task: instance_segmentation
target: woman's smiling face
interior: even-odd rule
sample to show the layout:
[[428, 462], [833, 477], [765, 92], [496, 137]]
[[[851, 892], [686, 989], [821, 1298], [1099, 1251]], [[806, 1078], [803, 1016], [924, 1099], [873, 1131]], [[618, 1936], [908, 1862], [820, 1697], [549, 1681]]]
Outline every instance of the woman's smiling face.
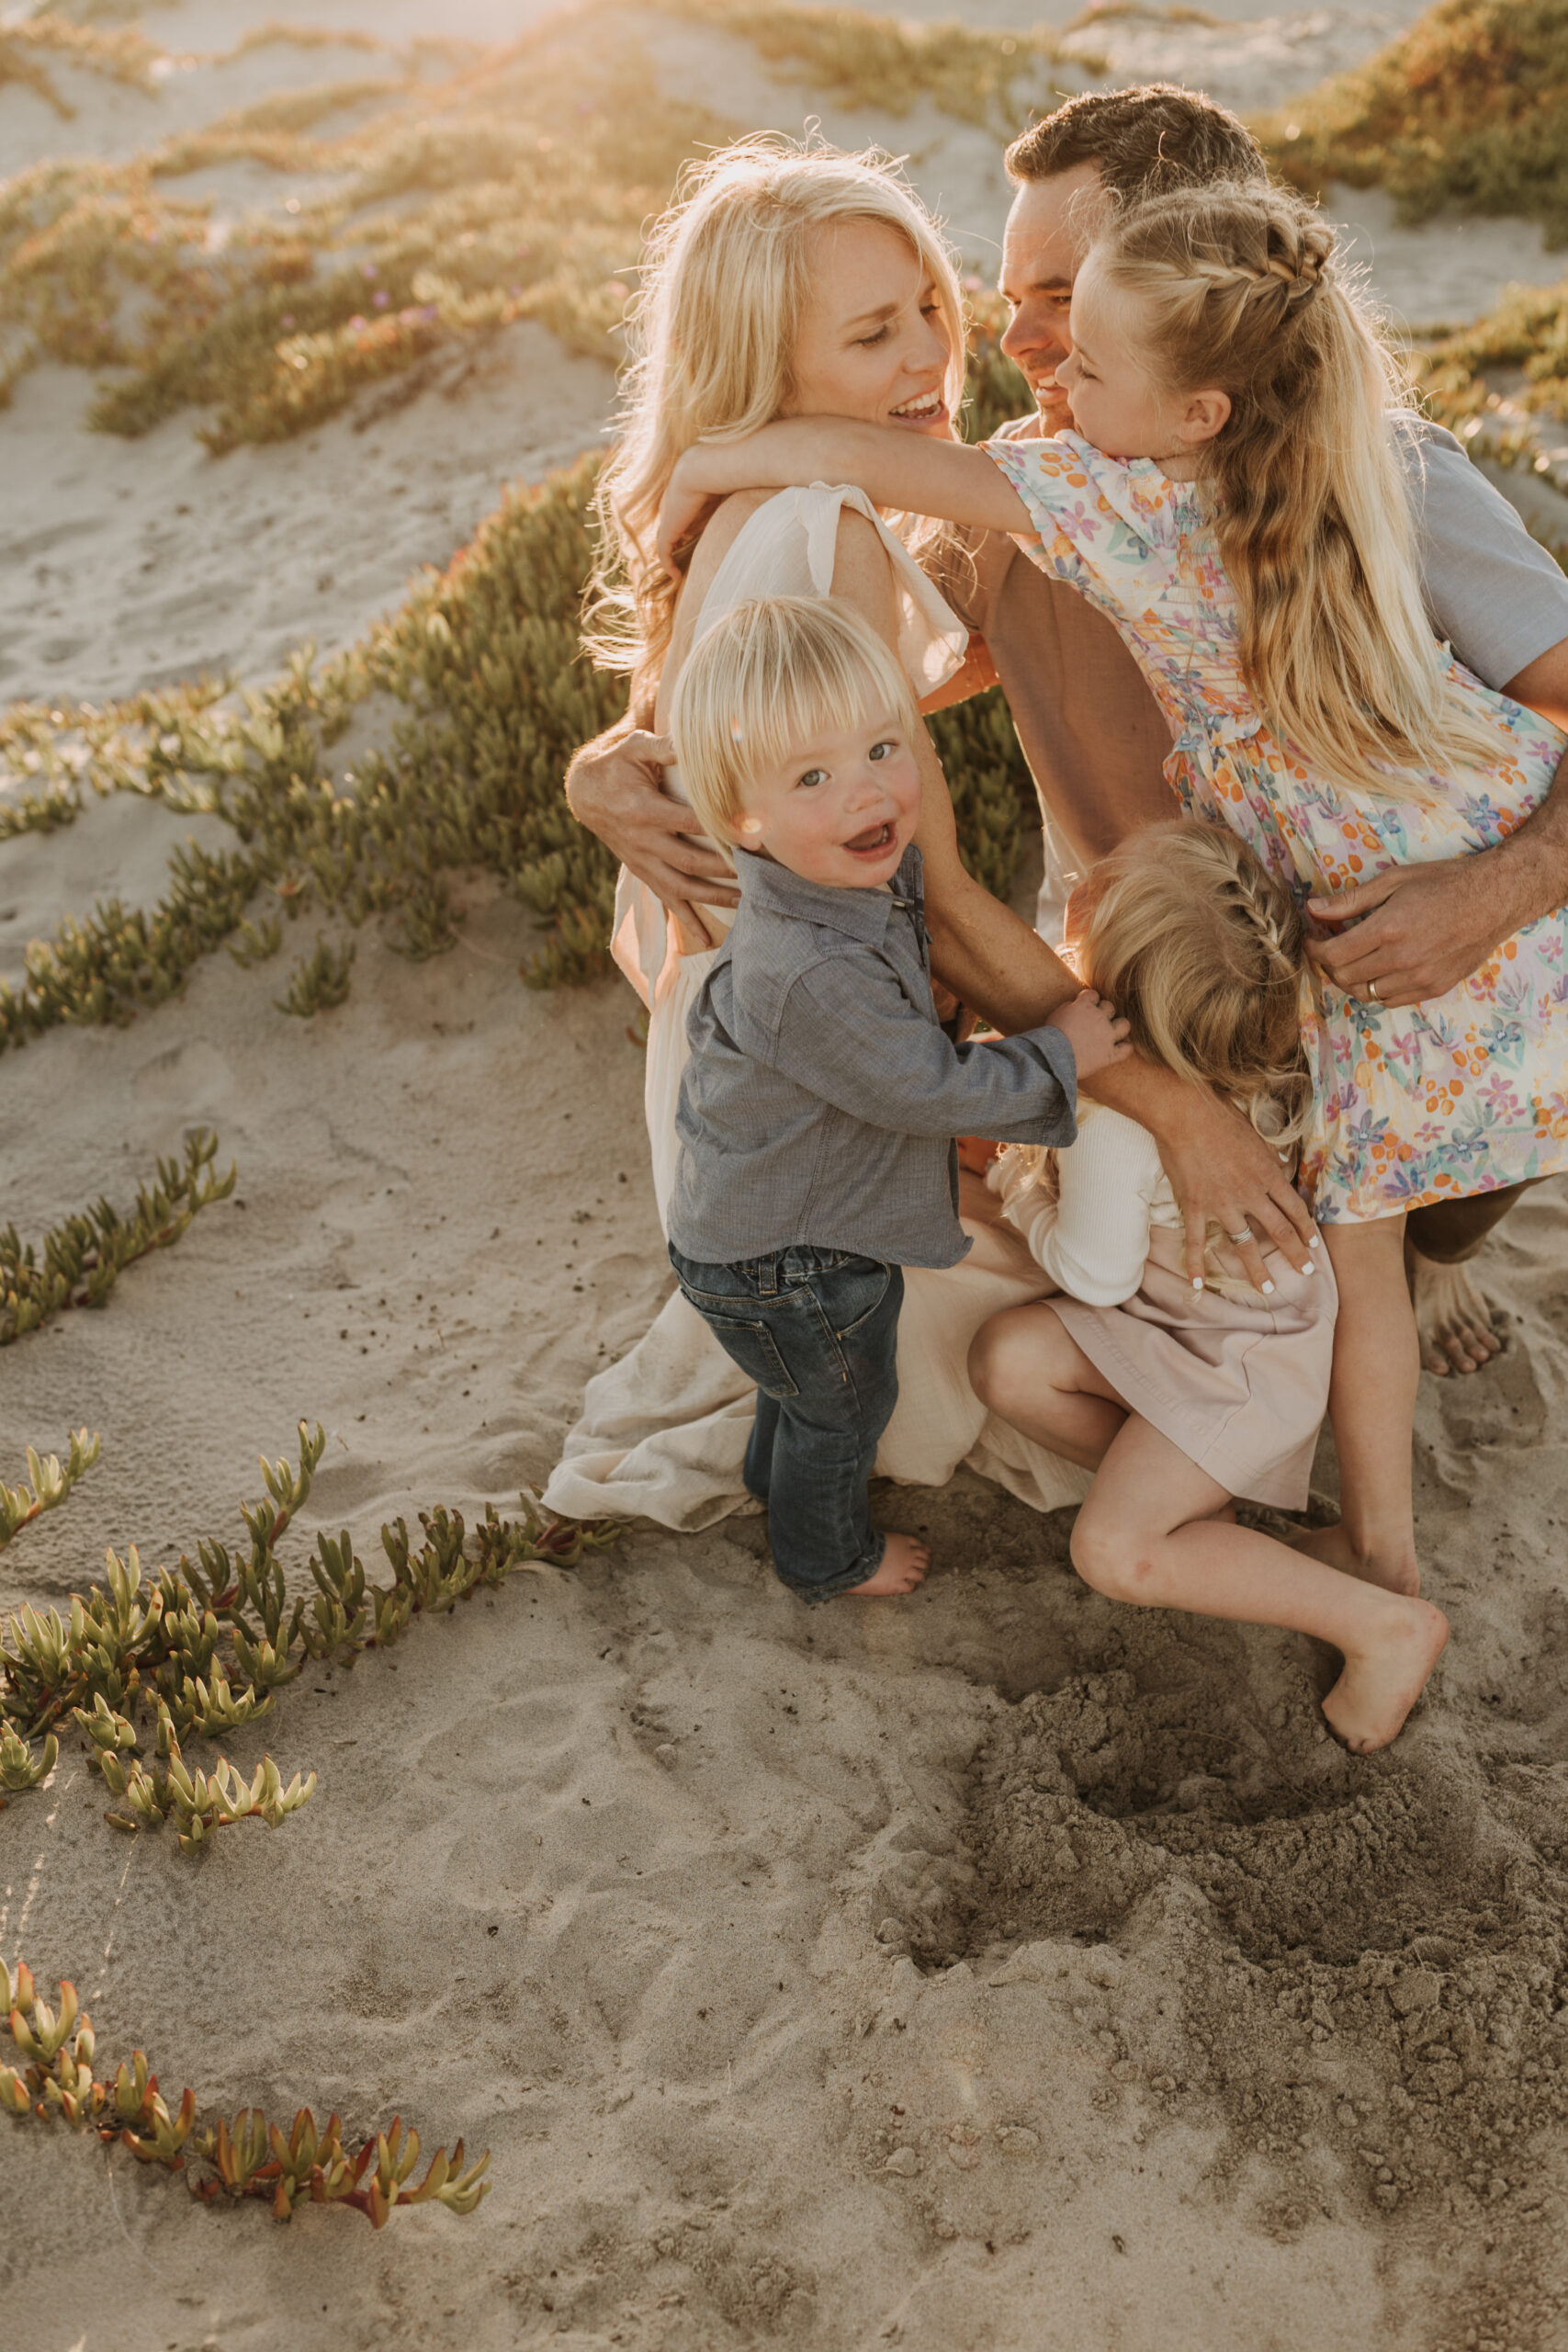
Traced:
[[944, 395], [951, 354], [948, 328], [935, 285], [920, 254], [893, 227], [877, 220], [851, 220], [824, 226], [812, 237], [811, 290], [801, 322], [784, 413], [797, 415], [830, 414], [949, 438], [953, 422]]

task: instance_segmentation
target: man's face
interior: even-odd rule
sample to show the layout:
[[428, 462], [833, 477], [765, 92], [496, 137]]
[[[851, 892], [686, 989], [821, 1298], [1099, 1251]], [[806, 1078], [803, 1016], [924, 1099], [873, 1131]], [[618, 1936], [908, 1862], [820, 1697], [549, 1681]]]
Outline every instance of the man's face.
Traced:
[[1077, 269], [1104, 212], [1104, 196], [1097, 166], [1089, 163], [1019, 188], [1005, 228], [999, 289], [1011, 315], [1001, 345], [1026, 377], [1046, 432], [1053, 433], [1072, 424], [1066, 396], [1055, 382], [1055, 368], [1072, 349], [1068, 307]]

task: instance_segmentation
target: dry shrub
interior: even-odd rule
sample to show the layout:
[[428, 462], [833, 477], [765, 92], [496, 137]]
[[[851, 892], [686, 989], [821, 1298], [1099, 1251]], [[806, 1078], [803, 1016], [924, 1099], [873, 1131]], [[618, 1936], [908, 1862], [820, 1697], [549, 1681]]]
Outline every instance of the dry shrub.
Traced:
[[1490, 215], [1515, 214], [1540, 221], [1551, 244], [1568, 243], [1568, 0], [1444, 0], [1379, 54], [1258, 126], [1277, 169], [1307, 195], [1316, 197], [1331, 180], [1387, 188], [1406, 221], [1424, 220], [1446, 206]]

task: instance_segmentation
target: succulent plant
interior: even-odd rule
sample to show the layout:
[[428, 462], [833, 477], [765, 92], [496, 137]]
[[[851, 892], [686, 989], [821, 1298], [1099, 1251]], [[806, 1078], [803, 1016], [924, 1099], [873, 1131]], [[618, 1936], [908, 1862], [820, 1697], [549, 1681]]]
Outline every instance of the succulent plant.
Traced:
[[321, 1010], [340, 1006], [348, 995], [350, 968], [356, 950], [351, 941], [342, 952], [335, 951], [325, 938], [319, 940], [311, 955], [296, 964], [285, 997], [273, 1000], [278, 1010], [298, 1017], [310, 1018]]
[[31, 1446], [26, 1452], [30, 1484], [11, 1488], [0, 1479], [0, 1550], [4, 1550], [21, 1530], [45, 1512], [65, 1503], [73, 1488], [99, 1458], [100, 1438], [84, 1428], [70, 1436], [67, 1461], [63, 1466], [56, 1455], [39, 1456]]
[[[102, 1306], [122, 1272], [145, 1255], [177, 1242], [201, 1209], [231, 1194], [238, 1178], [235, 1165], [220, 1177], [214, 1168], [219, 1138], [208, 1130], [196, 1129], [186, 1137], [184, 1159], [159, 1159], [155, 1182], [139, 1187], [135, 1206], [122, 1214], [103, 1198], [47, 1233], [39, 1250], [22, 1242], [14, 1226], [0, 1229], [0, 1346], [12, 1344], [66, 1307]], [[6, 1523], [9, 1490], [0, 1487], [0, 1549], [10, 1537]], [[74, 1450], [59, 1501], [90, 1463], [76, 1464]], [[28, 1453], [29, 1473], [38, 1487], [37, 1457]]]
[[[12, 1971], [0, 1960], [0, 2014], [21, 2066], [0, 2064], [0, 2107], [18, 2120], [60, 2120], [75, 2128], [95, 2130], [103, 2143], [125, 2147], [139, 2162], [186, 2176], [192, 2195], [209, 2204], [267, 2198], [278, 2221], [287, 2221], [299, 2199], [350, 2207], [380, 2229], [398, 2207], [435, 2201], [458, 2217], [471, 2213], [488, 2191], [488, 2154], [468, 2165], [461, 2140], [450, 2154], [438, 2148], [419, 2183], [414, 2182], [421, 2141], [400, 2119], [349, 2153], [335, 2112], [320, 2127], [309, 2107], [298, 2110], [288, 2136], [258, 2109], [248, 2108], [198, 2130], [197, 2095], [187, 2086], [172, 2112], [141, 2050], [118, 2064], [112, 2082], [95, 2078], [96, 2037], [72, 1983], [62, 1981], [56, 2007], [45, 2004], [25, 1962]], [[199, 2177], [188, 2177], [192, 2159], [210, 2168]]]
[[[149, 1582], [135, 1547], [106, 1554], [106, 1581], [71, 1598], [67, 1612], [22, 1605], [0, 1639], [0, 1788], [15, 1793], [38, 1785], [56, 1762], [56, 1727], [69, 1715], [114, 1801], [104, 1815], [113, 1827], [132, 1832], [173, 1822], [182, 1851], [194, 1855], [216, 1832], [253, 1819], [275, 1828], [311, 1799], [317, 1775], [295, 1773], [287, 1784], [270, 1755], [246, 1779], [223, 1757], [208, 1771], [187, 1764], [181, 1743], [227, 1735], [267, 1713], [279, 1689], [298, 1676], [308, 1659], [350, 1666], [365, 1649], [390, 1647], [422, 1611], [440, 1613], [527, 1566], [567, 1566], [617, 1539], [616, 1526], [552, 1521], [524, 1494], [519, 1519], [502, 1521], [490, 1505], [470, 1547], [463, 1517], [442, 1507], [419, 1516], [423, 1540], [416, 1546], [402, 1518], [380, 1531], [392, 1583], [372, 1584], [348, 1534], [318, 1533], [309, 1566], [315, 1591], [290, 1597], [276, 1545], [307, 1499], [326, 1442], [324, 1430], [299, 1424], [298, 1463], [261, 1460], [265, 1500], [240, 1505], [249, 1555], [210, 1539]], [[152, 1714], [155, 1755], [143, 1761], [139, 1717]], [[34, 1454], [34, 1484], [52, 1484]]]

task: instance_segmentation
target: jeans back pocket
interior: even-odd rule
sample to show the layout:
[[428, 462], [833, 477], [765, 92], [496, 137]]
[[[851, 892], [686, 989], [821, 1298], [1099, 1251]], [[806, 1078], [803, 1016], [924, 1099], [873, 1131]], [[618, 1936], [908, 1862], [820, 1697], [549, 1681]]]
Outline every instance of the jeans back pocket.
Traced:
[[696, 1292], [682, 1281], [682, 1292], [736, 1364], [764, 1393], [779, 1401], [799, 1394], [797, 1385], [791, 1377], [769, 1324], [757, 1313], [748, 1313], [742, 1301]]

